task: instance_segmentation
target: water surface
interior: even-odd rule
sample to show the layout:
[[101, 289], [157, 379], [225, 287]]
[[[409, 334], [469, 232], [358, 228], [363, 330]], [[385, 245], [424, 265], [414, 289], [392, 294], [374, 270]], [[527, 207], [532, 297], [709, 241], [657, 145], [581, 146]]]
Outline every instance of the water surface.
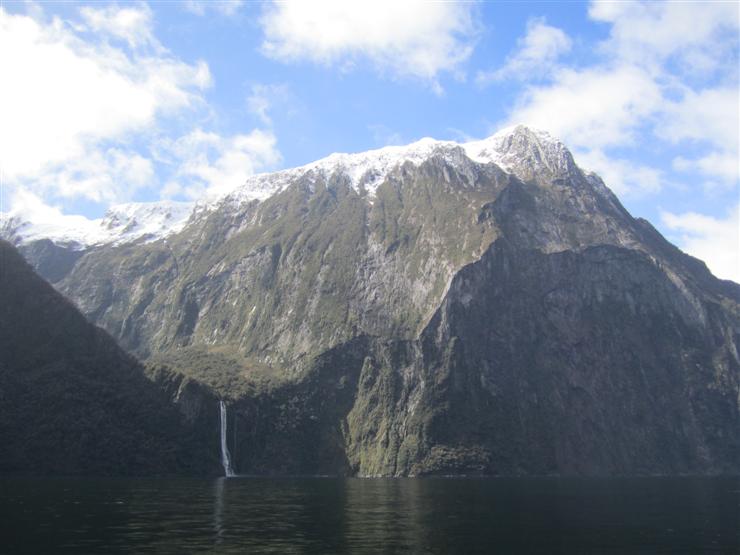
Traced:
[[630, 553], [740, 553], [740, 478], [538, 479], [302, 479], [224, 478], [211, 480], [157, 479], [0, 479], [0, 550], [4, 553], [301, 553], [320, 554], [343, 553], [565, 553], [569, 554]]

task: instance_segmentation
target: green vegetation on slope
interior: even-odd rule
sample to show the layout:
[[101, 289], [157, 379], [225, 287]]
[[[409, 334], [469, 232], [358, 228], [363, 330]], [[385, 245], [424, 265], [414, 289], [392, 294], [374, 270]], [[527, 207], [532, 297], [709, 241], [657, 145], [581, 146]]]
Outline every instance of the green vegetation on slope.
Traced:
[[0, 241], [0, 445], [0, 473], [121, 475], [144, 474], [202, 473], [215, 471], [218, 460], [215, 445], [203, 445], [197, 430], [186, 423], [179, 410], [161, 389], [145, 377], [143, 368], [135, 359], [123, 352], [107, 334], [86, 321], [73, 305], [40, 278], [8, 242]]

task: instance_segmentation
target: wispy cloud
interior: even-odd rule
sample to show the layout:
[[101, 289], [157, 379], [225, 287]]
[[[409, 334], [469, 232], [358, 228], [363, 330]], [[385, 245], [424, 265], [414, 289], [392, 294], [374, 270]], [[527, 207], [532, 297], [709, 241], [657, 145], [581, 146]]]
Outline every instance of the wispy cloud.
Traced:
[[684, 251], [706, 262], [714, 274], [719, 277], [740, 283], [740, 204], [733, 207], [724, 218], [716, 218], [694, 212], [689, 212], [677, 214], [665, 211], [661, 214], [662, 223], [669, 230], [675, 233], [674, 239]]
[[547, 24], [544, 18], [533, 18], [528, 21], [525, 37], [519, 39], [517, 50], [509, 56], [503, 66], [493, 71], [482, 71], [477, 73], [476, 80], [479, 85], [484, 85], [491, 82], [507, 79], [526, 79], [545, 76], [552, 72], [559, 57], [570, 50], [572, 46], [572, 41], [568, 35], [560, 29]]
[[725, 85], [696, 91], [687, 88], [680, 100], [674, 102], [666, 101], [661, 124], [656, 133], [665, 140], [673, 143], [690, 142], [705, 146], [709, 151], [692, 159], [680, 157], [674, 161], [674, 168], [685, 171], [697, 170], [701, 173], [720, 182], [726, 187], [736, 186], [740, 174], [740, 161], [737, 156], [740, 146], [740, 130], [738, 126], [740, 119], [740, 92], [737, 87], [729, 87]]
[[203, 16], [210, 12], [214, 12], [226, 16], [233, 16], [238, 13], [244, 4], [244, 0], [185, 0], [182, 5], [187, 11], [199, 16]]
[[153, 47], [158, 50], [162, 50], [162, 47], [155, 37], [153, 31], [153, 14], [150, 8], [144, 2], [121, 8], [116, 5], [109, 5], [102, 7], [85, 6], [80, 9], [80, 13], [87, 27], [94, 32], [127, 42], [131, 48], [146, 46]]
[[[738, 149], [738, 105], [737, 68], [729, 69], [727, 75], [734, 76], [733, 85], [722, 83], [724, 62], [709, 63], [701, 59], [727, 51], [728, 37], [736, 42], [738, 27], [738, 5], [729, 3], [708, 3], [592, 2], [589, 11], [590, 18], [611, 25], [609, 37], [597, 45], [598, 60], [585, 66], [570, 66], [562, 63], [553, 70], [545, 81], [527, 84], [503, 125], [524, 122], [553, 131], [573, 147], [579, 160], [604, 176], [619, 193], [639, 195], [657, 192], [665, 185], [661, 170], [614, 155], [614, 149], [645, 148], [646, 143], [675, 145], [688, 141], [698, 150], [708, 151], [695, 159], [678, 158], [672, 168], [679, 171], [698, 171], [733, 186], [737, 183]], [[533, 27], [531, 23], [521, 48], [500, 71], [505, 74], [518, 65], [527, 66], [525, 60], [537, 56], [524, 56]], [[705, 87], [697, 90], [696, 73], [703, 72]], [[542, 52], [558, 53], [558, 48], [540, 48]], [[713, 79], [707, 80], [712, 71]]]
[[593, 20], [611, 24], [609, 39], [600, 46], [602, 50], [624, 61], [643, 66], [662, 68], [667, 59], [672, 59], [682, 66], [681, 70], [704, 73], [720, 69], [731, 58], [722, 55], [732, 51], [738, 25], [738, 4], [733, 2], [660, 2], [632, 1], [616, 2], [592, 1], [589, 8], [589, 15]]
[[[252, 85], [250, 94], [246, 100], [248, 111], [254, 115], [264, 124], [268, 126], [272, 126], [272, 118], [270, 114], [277, 106], [285, 107], [292, 102], [292, 95], [287, 84], [270, 84], [259, 83]], [[290, 107], [287, 111], [291, 111]]]
[[372, 133], [374, 143], [379, 146], [403, 145], [404, 141], [400, 133], [383, 124], [373, 124], [368, 126], [368, 130]]

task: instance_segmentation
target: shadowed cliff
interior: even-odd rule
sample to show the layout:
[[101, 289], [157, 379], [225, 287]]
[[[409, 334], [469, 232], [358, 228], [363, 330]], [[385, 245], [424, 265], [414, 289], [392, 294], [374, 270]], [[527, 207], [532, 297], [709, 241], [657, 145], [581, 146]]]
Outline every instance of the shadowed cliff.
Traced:
[[164, 390], [146, 377], [142, 365], [119, 348], [108, 334], [88, 322], [74, 306], [37, 275], [10, 244], [0, 240], [0, 445], [0, 474], [47, 474], [138, 475], [188, 473], [212, 473], [218, 471], [217, 420], [214, 404], [200, 407], [198, 419], [213, 422], [212, 432], [207, 432], [207, 424], [197, 428], [188, 421]]

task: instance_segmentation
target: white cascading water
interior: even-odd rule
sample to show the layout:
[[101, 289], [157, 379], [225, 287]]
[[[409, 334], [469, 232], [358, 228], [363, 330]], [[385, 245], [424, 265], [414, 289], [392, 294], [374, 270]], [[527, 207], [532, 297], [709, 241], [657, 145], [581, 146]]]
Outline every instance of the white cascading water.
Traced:
[[234, 472], [231, 465], [230, 455], [227, 443], [227, 415], [226, 406], [223, 400], [220, 400], [220, 428], [221, 450], [221, 459], [225, 474], [226, 477], [231, 477], [235, 476]]

